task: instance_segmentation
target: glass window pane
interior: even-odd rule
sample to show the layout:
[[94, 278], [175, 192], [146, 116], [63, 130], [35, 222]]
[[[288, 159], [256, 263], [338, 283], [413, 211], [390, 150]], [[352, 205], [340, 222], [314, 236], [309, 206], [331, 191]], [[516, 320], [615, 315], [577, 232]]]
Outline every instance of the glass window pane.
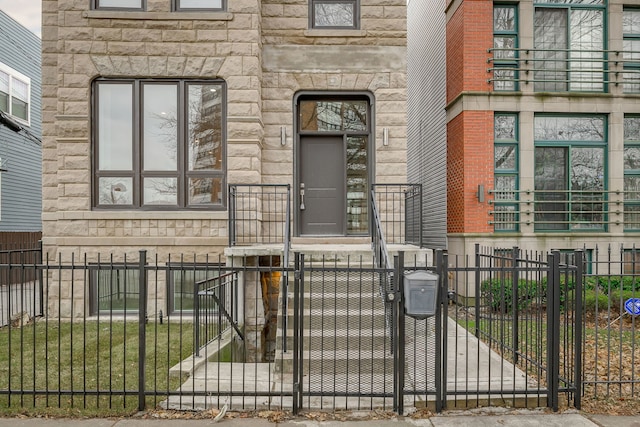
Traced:
[[604, 4], [604, 0], [536, 0], [537, 3], [560, 4], [571, 4], [592, 5], [600, 5]]
[[624, 148], [624, 170], [640, 170], [640, 146], [628, 146]]
[[115, 268], [96, 271], [96, 285], [95, 285], [97, 301], [98, 311], [103, 312], [137, 312], [139, 305], [139, 291], [138, 270], [127, 270], [123, 268]]
[[563, 147], [535, 147], [535, 176], [534, 181], [535, 191], [535, 228], [541, 230], [563, 230], [568, 228], [568, 203], [566, 190], [568, 185], [567, 172], [568, 149]]
[[494, 201], [503, 201], [505, 200], [512, 201], [517, 199], [515, 191], [516, 189], [517, 177], [514, 175], [495, 175], [494, 190], [495, 191], [494, 196]]
[[367, 108], [367, 101], [302, 101], [300, 104], [301, 123], [300, 124], [301, 130], [312, 131], [365, 131], [368, 129]]
[[222, 8], [222, 0], [178, 0], [178, 9], [220, 9]]
[[11, 114], [14, 116], [24, 120], [28, 120], [28, 104], [16, 98], [12, 98], [12, 103]]
[[516, 156], [517, 146], [513, 145], [497, 145], [494, 152], [495, 168], [497, 170], [514, 170], [517, 168], [516, 161]]
[[640, 34], [640, 9], [624, 9], [623, 14], [623, 34]]
[[123, 8], [142, 9], [142, 0], [96, 0], [96, 8]]
[[354, 3], [350, 1], [344, 2], [329, 2], [315, 1], [313, 8], [314, 18], [313, 27], [355, 27], [355, 16]]
[[625, 201], [640, 201], [640, 176], [625, 176], [624, 181]]
[[189, 178], [189, 204], [193, 205], [212, 204], [221, 204], [224, 202], [223, 197], [224, 195], [221, 178]]
[[1, 92], [0, 93], [0, 111], [7, 112], [8, 114], [9, 110], [9, 98], [8, 94]]
[[144, 178], [143, 189], [143, 205], [177, 205], [177, 178]]
[[12, 96], [26, 102], [29, 98], [29, 84], [13, 77], [12, 82]]
[[[640, 230], [640, 205], [625, 205], [624, 224], [625, 229], [632, 230]], [[636, 267], [636, 271], [640, 271], [640, 267]]]
[[218, 85], [189, 85], [188, 95], [189, 115], [188, 131], [189, 141], [189, 151], [188, 156], [189, 170], [222, 170], [222, 140], [222, 87]]
[[603, 10], [579, 10], [573, 9], [571, 15], [571, 45], [570, 65], [571, 79], [570, 90], [597, 91], [603, 91], [603, 58], [604, 37]]
[[578, 147], [571, 148], [571, 167], [570, 171], [571, 183], [571, 191], [577, 191], [598, 192], [601, 198], [601, 193], [604, 188], [604, 148]]
[[496, 205], [494, 212], [494, 231], [517, 231], [518, 227], [518, 216], [516, 206], [512, 205]]
[[[194, 299], [196, 291], [196, 283], [198, 283], [199, 290], [207, 290], [214, 293], [219, 301], [225, 301], [225, 287], [221, 285], [221, 280], [216, 278], [220, 276], [220, 271], [212, 264], [210, 270], [194, 269], [190, 266], [185, 266], [185, 270], [173, 271], [173, 297], [172, 312], [183, 311], [193, 311], [194, 307]], [[214, 299], [210, 297], [201, 296], [199, 310], [208, 312], [217, 311], [217, 306]]]
[[494, 31], [515, 31], [515, 7], [508, 7], [494, 6]]
[[133, 92], [131, 84], [108, 84], [104, 83], [98, 85], [98, 170], [132, 170], [133, 164], [133, 149], [132, 145], [133, 127], [133, 107], [132, 102]]
[[566, 51], [568, 47], [567, 38], [567, 9], [536, 8], [534, 15], [534, 67], [537, 71], [534, 71], [534, 91], [564, 91], [567, 87], [566, 81], [567, 77]]
[[515, 49], [516, 45], [516, 40], [515, 36], [494, 36], [494, 48], [499, 49], [494, 51], [494, 59], [498, 60], [503, 59], [511, 59], [515, 58], [515, 50], [510, 50]]
[[640, 141], [640, 116], [624, 116], [624, 141]]
[[177, 84], [148, 84], [143, 87], [144, 105], [143, 144], [144, 156], [144, 171], [177, 171], [177, 128], [178, 124], [177, 109]]
[[605, 141], [605, 122], [603, 116], [575, 117], [547, 116], [536, 116], [534, 120], [534, 137], [536, 141]]
[[98, 179], [99, 204], [104, 205], [133, 205], [133, 183], [132, 178], [124, 177], [102, 177]]
[[368, 210], [367, 197], [369, 185], [368, 184], [368, 173], [367, 138], [363, 137], [349, 137], [347, 140], [347, 234], [363, 234], [368, 233]]
[[3, 92], [7, 94], [9, 93], [9, 76], [6, 72], [0, 71], [0, 92]]
[[516, 138], [516, 115], [500, 115], [496, 114], [494, 117], [494, 139], [499, 140], [514, 141]]

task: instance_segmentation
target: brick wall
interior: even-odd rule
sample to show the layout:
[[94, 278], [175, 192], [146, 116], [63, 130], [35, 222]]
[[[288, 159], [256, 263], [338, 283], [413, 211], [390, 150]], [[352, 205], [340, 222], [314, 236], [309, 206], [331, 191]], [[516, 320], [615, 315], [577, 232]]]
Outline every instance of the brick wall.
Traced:
[[[492, 228], [489, 223], [491, 206], [486, 202], [488, 198], [486, 191], [493, 188], [493, 111], [465, 111], [449, 122], [447, 127], [448, 135], [447, 201], [448, 219], [448, 233], [470, 233], [491, 232]], [[477, 195], [479, 184], [485, 185], [485, 202], [480, 204]]]

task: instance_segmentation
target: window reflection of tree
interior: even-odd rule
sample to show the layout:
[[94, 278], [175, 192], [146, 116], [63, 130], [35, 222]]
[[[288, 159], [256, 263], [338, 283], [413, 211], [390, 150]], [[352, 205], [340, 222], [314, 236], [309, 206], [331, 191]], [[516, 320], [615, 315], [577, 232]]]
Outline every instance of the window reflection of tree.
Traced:
[[352, 27], [354, 24], [354, 4], [350, 2], [342, 3], [325, 3], [319, 2], [314, 4], [314, 26], [319, 27]]

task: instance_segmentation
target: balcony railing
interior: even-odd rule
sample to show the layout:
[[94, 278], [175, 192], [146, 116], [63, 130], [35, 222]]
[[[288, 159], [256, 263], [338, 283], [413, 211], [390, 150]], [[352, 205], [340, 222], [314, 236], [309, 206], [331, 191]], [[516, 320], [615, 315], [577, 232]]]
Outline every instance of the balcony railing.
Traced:
[[488, 190], [495, 197], [489, 201], [494, 207], [490, 212], [493, 218], [488, 222], [494, 225], [495, 231], [519, 231], [522, 226], [533, 226], [535, 231], [608, 231], [611, 225], [622, 226], [628, 231], [640, 231], [640, 200], [638, 191], [582, 191], [560, 190], [512, 190], [506, 191]]
[[494, 55], [486, 61], [491, 65], [487, 70], [493, 76], [486, 81], [493, 86], [495, 91], [516, 91], [529, 89], [538, 92], [578, 91], [583, 92], [608, 92], [610, 85], [616, 86], [623, 85], [624, 92], [633, 93], [640, 92], [640, 51], [614, 50], [555, 49], [501, 48], [492, 48], [487, 50]]

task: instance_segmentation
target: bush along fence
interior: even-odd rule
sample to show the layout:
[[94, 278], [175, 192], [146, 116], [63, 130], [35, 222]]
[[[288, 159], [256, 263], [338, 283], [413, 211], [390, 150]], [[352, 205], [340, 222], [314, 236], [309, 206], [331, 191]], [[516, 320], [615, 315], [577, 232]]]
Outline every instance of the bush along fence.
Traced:
[[[393, 269], [376, 267], [371, 260], [295, 255], [289, 267], [278, 256], [217, 258], [182, 256], [159, 259], [141, 251], [133, 256], [74, 257], [67, 261], [35, 257], [29, 262], [0, 263], [0, 270], [19, 270], [34, 280], [0, 284], [7, 303], [0, 306], [0, 407], [4, 413], [48, 413], [96, 415], [121, 415], [149, 408], [192, 410], [227, 407], [232, 410], [276, 409], [291, 410], [387, 409], [401, 412], [410, 407], [444, 408], [495, 405], [547, 407], [580, 406], [586, 401], [605, 397], [633, 399], [637, 395], [639, 359], [637, 317], [626, 313], [624, 303], [638, 297], [635, 250], [582, 251], [543, 253], [477, 247], [475, 259], [455, 257], [438, 250], [433, 267], [420, 260], [396, 257]], [[425, 319], [405, 316], [404, 277], [419, 270], [437, 274], [437, 313]]]

